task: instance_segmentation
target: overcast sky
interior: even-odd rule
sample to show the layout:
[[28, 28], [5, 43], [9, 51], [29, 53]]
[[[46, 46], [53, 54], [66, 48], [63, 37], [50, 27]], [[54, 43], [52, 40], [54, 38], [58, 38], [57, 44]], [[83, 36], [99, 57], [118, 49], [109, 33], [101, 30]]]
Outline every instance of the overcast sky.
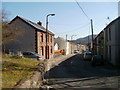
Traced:
[[[78, 35], [73, 38], [75, 39], [86, 36], [90, 34], [91, 34], [90, 27], [90, 20], [85, 16], [87, 15], [90, 19], [93, 19], [94, 33], [94, 34], [98, 34], [108, 23], [118, 17], [118, 3], [116, 2], [79, 2], [79, 4], [82, 8], [86, 14], [86, 15], [85, 15], [74, 0], [73, 1], [75, 2], [3, 2], [2, 5], [5, 10], [5, 11], [9, 13], [8, 19], [11, 20], [17, 16], [18, 15], [25, 18], [35, 22], [41, 21], [44, 27], [45, 27], [46, 20], [46, 16], [51, 13], [57, 14], [54, 16], [49, 16], [49, 28], [55, 35], [55, 37], [60, 36], [64, 38], [65, 38], [66, 34], [68, 35], [68, 39], [70, 39], [70, 36], [73, 35]], [[111, 18], [108, 21], [107, 17]]]

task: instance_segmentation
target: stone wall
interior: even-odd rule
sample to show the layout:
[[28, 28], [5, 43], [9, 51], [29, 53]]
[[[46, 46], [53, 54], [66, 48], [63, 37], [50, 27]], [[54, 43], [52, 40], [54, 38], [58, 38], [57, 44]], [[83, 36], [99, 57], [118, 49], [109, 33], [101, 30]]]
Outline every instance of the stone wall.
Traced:
[[16, 34], [15, 40], [10, 40], [5, 46], [6, 50], [9, 50], [15, 53], [16, 51], [17, 53], [20, 49], [21, 52], [29, 51], [34, 52], [36, 51], [35, 47], [36, 49], [35, 38], [35, 29], [33, 28], [29, 25], [22, 21], [22, 20], [18, 18], [10, 24], [9, 25], [9, 30], [13, 31], [17, 31], [17, 36]]
[[41, 88], [42, 84], [43, 84], [43, 80], [45, 71], [46, 62], [43, 63], [40, 63], [38, 68], [37, 69], [34, 73], [32, 77], [28, 79], [23, 79], [19, 81], [21, 82], [18, 82], [17, 86], [16, 84], [14, 88]]

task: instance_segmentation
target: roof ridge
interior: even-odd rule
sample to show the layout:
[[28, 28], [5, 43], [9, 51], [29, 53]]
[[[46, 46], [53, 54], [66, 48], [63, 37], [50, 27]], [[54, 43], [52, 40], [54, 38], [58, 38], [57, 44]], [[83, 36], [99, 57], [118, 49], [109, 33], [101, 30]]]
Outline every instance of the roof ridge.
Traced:
[[32, 21], [20, 16], [17, 17], [21, 17], [19, 18], [24, 19], [36, 25], [45, 29], [46, 30], [43, 26], [41, 26], [38, 24], [34, 22], [32, 22]]
[[34, 24], [36, 23], [33, 22], [32, 21], [20, 16], [17, 17], [21, 17], [19, 18], [24, 19]]
[[[21, 19], [30, 25], [38, 30], [40, 30], [44, 32], [46, 32], [46, 28], [45, 28], [42, 26], [41, 26], [38, 24], [34, 22], [32, 22], [32, 21], [20, 16], [15, 16]], [[52, 32], [48, 30], [48, 33], [53, 34]]]

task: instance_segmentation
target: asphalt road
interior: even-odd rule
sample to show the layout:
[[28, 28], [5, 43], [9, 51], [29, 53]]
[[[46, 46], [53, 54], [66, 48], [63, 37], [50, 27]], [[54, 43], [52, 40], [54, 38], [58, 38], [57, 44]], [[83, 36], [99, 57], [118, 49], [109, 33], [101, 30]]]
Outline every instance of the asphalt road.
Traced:
[[119, 87], [120, 79], [119, 80], [120, 76], [120, 70], [112, 68], [108, 66], [101, 66], [93, 67], [91, 66], [89, 61], [84, 61], [83, 59], [83, 55], [82, 55], [79, 54], [75, 55], [67, 59], [62, 62], [57, 66], [56, 66], [48, 71], [49, 72], [46, 72], [50, 74], [45, 78], [48, 79], [48, 85], [49, 87], [57, 89], [62, 88], [66, 89], [67, 88], [92, 88], [90, 87], [95, 88], [117, 88]]

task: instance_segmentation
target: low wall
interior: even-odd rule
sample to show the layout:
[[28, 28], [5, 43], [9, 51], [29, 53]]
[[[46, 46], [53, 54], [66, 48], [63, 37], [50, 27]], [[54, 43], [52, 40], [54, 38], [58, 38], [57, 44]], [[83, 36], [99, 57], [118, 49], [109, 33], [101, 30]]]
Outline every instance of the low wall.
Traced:
[[14, 88], [40, 88], [42, 86], [43, 82], [42, 83], [44, 76], [45, 70], [46, 62], [42, 63], [40, 63], [38, 68], [37, 69], [34, 73], [32, 77], [28, 79], [24, 79], [19, 82], [18, 83]]
[[67, 55], [58, 55], [57, 57], [44, 62], [45, 63], [40, 63], [38, 68], [37, 69], [34, 73], [32, 77], [28, 79], [24, 79], [19, 82], [18, 83], [14, 88], [16, 88], [16, 89], [17, 90], [17, 88], [45, 88], [47, 88], [42, 85], [47, 83], [44, 81], [43, 80], [44, 76], [46, 73], [47, 72], [52, 68], [60, 63], [66, 59], [73, 56], [75, 54], [71, 54], [69, 55], [65, 56]]

